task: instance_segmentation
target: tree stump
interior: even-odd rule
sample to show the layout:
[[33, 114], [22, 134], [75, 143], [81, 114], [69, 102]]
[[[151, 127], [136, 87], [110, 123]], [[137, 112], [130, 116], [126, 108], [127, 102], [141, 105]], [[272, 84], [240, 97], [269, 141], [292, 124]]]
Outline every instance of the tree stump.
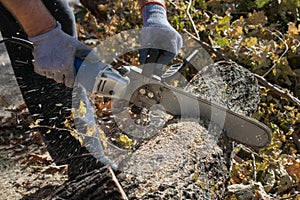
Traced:
[[123, 168], [123, 172], [118, 176], [124, 189], [128, 195], [130, 199], [221, 199], [223, 191], [225, 190], [225, 183], [228, 176], [228, 172], [222, 150], [217, 144], [217, 140], [214, 136], [209, 134], [205, 128], [196, 122], [187, 121], [185, 122], [179, 122], [171, 124], [165, 128], [154, 138], [141, 146], [128, 160]]
[[205, 128], [197, 122], [186, 121], [172, 123], [166, 127], [154, 138], [146, 142], [126, 160], [121, 168], [122, 170], [116, 177], [120, 183], [122, 188], [120, 188], [114, 179], [114, 175], [105, 167], [93, 171], [77, 177], [75, 180], [67, 182], [56, 191], [56, 193], [48, 199], [126, 199], [122, 193], [123, 189], [129, 199], [221, 199], [225, 188], [225, 184], [228, 174], [225, 157], [222, 150], [217, 144], [217, 140], [214, 136], [209, 134]]

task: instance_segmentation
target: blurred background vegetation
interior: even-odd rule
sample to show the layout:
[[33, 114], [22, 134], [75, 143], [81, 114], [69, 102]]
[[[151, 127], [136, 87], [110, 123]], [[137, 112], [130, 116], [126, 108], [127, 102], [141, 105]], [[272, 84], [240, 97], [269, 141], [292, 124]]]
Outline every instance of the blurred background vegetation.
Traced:
[[[299, 140], [300, 136], [300, 49], [300, 0], [206, 0], [194, 0], [190, 1], [176, 0], [168, 0], [167, 4], [169, 21], [179, 32], [197, 36], [198, 33], [202, 42], [206, 43], [218, 52], [222, 52], [226, 58], [232, 60], [246, 68], [266, 82], [261, 82], [261, 101], [253, 117], [269, 126], [273, 132], [273, 141], [266, 149], [255, 150], [240, 146], [235, 148], [230, 166], [231, 177], [228, 181], [228, 190], [224, 199], [246, 199], [237, 192], [247, 187], [257, 199], [277, 198], [282, 199], [300, 199], [300, 156], [299, 152], [300, 144]], [[117, 1], [101, 0], [94, 1], [88, 0], [81, 0], [82, 5], [74, 5], [80, 40], [89, 41], [97, 38], [103, 39], [125, 30], [142, 28], [142, 21], [138, 5], [136, 0], [121, 0]], [[216, 61], [221, 59], [212, 52], [211, 57]], [[134, 64], [139, 64], [135, 58], [128, 61]], [[187, 15], [188, 7], [192, 21]]]

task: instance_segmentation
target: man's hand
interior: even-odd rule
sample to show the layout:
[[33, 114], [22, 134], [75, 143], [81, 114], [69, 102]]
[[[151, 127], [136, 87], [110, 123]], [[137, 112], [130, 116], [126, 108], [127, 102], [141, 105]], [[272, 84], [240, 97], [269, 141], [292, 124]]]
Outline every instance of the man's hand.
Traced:
[[[70, 88], [73, 84], [75, 75], [74, 62], [74, 57], [76, 56], [80, 57], [88, 55], [91, 50], [89, 47], [84, 45], [72, 37], [68, 35], [61, 30], [61, 25], [56, 23], [56, 21], [47, 9], [41, 0], [0, 0], [0, 1], [16, 18], [20, 23], [34, 45], [34, 50], [33, 54], [35, 59], [34, 63], [35, 71], [40, 74], [51, 78], [60, 83], [64, 83]], [[79, 52], [81, 55], [77, 55]]]
[[182, 46], [182, 38], [180, 34], [172, 27], [168, 21], [165, 8], [160, 1], [157, 3], [150, 3], [142, 6], [142, 12], [144, 27], [141, 34], [141, 43], [142, 49], [140, 52], [140, 63], [145, 64], [150, 62], [154, 62], [165, 65], [177, 55]]
[[65, 33], [61, 30], [61, 26], [59, 23], [56, 28], [52, 30], [42, 34], [28, 38], [33, 42], [34, 48], [33, 57], [34, 55], [34, 68], [35, 72], [53, 79], [59, 83], [65, 83], [66, 87], [67, 86], [71, 88], [74, 82], [75, 76], [74, 57], [82, 55], [76, 55], [79, 53], [85, 52], [86, 56], [92, 49], [91, 48], [79, 42], [79, 41]]

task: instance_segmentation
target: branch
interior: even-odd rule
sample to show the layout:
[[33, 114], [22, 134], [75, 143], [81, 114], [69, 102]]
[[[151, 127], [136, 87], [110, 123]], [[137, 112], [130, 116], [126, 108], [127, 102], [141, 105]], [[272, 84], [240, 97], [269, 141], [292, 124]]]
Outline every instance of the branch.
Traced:
[[190, 11], [190, 9], [192, 5], [192, 0], [190, 0], [187, 8], [186, 12], [191, 23], [193, 27], [194, 31], [196, 35], [196, 37], [199, 41], [200, 39], [200, 37], [197, 29], [193, 19], [192, 18], [192, 17], [189, 11]]
[[168, 2], [172, 5], [173, 5], [176, 10], [179, 10], [186, 11], [179, 6], [175, 4], [177, 3], [175, 3], [171, 0], [168, 0]]
[[230, 60], [223, 52], [219, 51], [208, 44], [200, 39], [199, 37], [199, 39], [191, 33], [186, 30], [183, 30], [197, 42], [207, 51], [210, 53], [212, 53], [216, 55], [219, 59], [224, 59], [222, 60], [230, 61]]
[[[255, 159], [256, 161], [255, 156], [259, 158], [266, 159], [264, 158], [263, 158], [257, 153], [253, 151], [249, 148], [244, 145], [240, 144], [239, 143], [236, 147], [235, 146], [231, 152], [230, 159], [230, 167], [229, 171], [231, 172], [233, 169], [233, 165], [235, 162], [242, 163], [245, 161], [237, 156], [237, 155], [242, 149], [245, 152], [249, 153], [251, 155], [252, 161], [253, 173], [253, 177], [254, 181], [257, 181], [257, 169]], [[236, 161], [237, 160], [239, 161]]]
[[264, 77], [257, 74], [254, 74], [254, 75], [257, 79], [259, 83], [269, 89], [275, 94], [281, 97], [285, 98], [296, 105], [300, 110], [300, 100], [289, 93], [280, 89], [274, 85], [268, 82]]
[[294, 132], [293, 133], [293, 139], [298, 149], [300, 150], [300, 122], [296, 124], [295, 127], [296, 127]]
[[[273, 65], [262, 77], [265, 77], [276, 67], [278, 60], [279, 62], [288, 51], [289, 48], [286, 42], [280, 37], [275, 33], [268, 29], [265, 29], [269, 32], [276, 37], [284, 44], [286, 49], [285, 50], [275, 63]], [[274, 30], [278, 33], [281, 34], [278, 30]]]
[[112, 178], [112, 179], [119, 190], [119, 191], [121, 194], [122, 199], [124, 200], [128, 200], [128, 198], [121, 185], [116, 177], [114, 172], [110, 166], [107, 166], [108, 169], [111, 174]]

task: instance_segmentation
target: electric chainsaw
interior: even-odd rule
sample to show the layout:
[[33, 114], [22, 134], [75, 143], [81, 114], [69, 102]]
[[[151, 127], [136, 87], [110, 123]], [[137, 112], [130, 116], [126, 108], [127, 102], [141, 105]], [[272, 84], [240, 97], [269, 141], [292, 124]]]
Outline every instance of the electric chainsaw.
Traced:
[[[167, 80], [171, 79], [176, 76], [185, 64], [179, 64], [173, 65], [161, 75], [159, 76], [152, 73], [153, 65], [147, 64], [141, 68], [134, 66], [122, 66], [117, 69], [113, 69], [109, 67], [98, 66], [97, 63], [91, 64], [81, 59], [76, 59], [75, 64], [76, 70], [78, 71], [77, 80], [86, 89], [88, 93], [99, 94], [102, 96], [118, 100], [122, 99], [129, 104], [133, 104], [137, 114], [143, 109], [150, 109], [158, 107], [168, 114], [183, 119], [206, 119], [217, 125], [223, 129], [228, 137], [236, 141], [253, 147], [260, 148], [267, 146], [271, 140], [271, 130], [265, 124], [246, 116], [235, 112], [229, 109], [195, 95], [189, 92], [183, 88], [175, 87], [169, 84]], [[143, 133], [132, 133], [135, 131], [146, 132], [147, 129], [138, 129], [139, 126], [135, 126], [136, 130], [128, 130], [128, 134], [135, 137], [144, 138]], [[115, 103], [115, 108], [111, 109], [120, 118], [130, 118], [130, 115], [119, 115], [121, 109], [127, 106], [121, 106]], [[188, 62], [196, 52], [196, 51], [183, 62]]]

